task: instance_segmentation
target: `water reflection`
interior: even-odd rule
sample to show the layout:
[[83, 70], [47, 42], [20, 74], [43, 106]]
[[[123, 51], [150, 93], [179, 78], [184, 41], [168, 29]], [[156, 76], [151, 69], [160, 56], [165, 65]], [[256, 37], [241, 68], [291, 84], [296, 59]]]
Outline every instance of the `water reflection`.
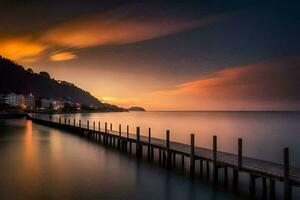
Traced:
[[39, 162], [38, 158], [39, 158], [37, 154], [39, 153], [37, 149], [37, 144], [33, 142], [33, 134], [32, 121], [27, 120], [26, 122], [25, 120], [25, 125], [24, 144], [24, 157], [22, 158], [24, 162], [24, 169], [22, 170], [24, 173], [24, 177], [25, 179], [35, 183], [39, 181], [37, 179], [39, 178], [38, 173], [38, 168]]

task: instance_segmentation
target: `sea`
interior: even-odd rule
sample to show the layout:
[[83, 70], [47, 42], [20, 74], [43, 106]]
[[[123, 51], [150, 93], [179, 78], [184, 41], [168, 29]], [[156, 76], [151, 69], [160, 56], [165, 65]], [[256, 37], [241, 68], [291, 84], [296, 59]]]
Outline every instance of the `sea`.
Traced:
[[[64, 131], [39, 125], [25, 119], [0, 119], [0, 199], [79, 199], [102, 199], [139, 200], [164, 199], [171, 200], [196, 199], [211, 200], [248, 199], [248, 174], [241, 174], [240, 191], [236, 193], [222, 187], [213, 187], [211, 181], [197, 177], [192, 181], [186, 173], [179, 170], [168, 171], [157, 164], [150, 163], [145, 160], [138, 161], [131, 156], [95, 143], [89, 140]], [[98, 129], [98, 121], [103, 130], [105, 122], [112, 125], [113, 129], [117, 131], [120, 124], [124, 133], [128, 124], [131, 133], [135, 133], [136, 127], [140, 127], [142, 135], [148, 136], [148, 129], [151, 128], [152, 137], [164, 139], [166, 135], [166, 131], [170, 129], [171, 141], [189, 144], [191, 133], [195, 134], [195, 145], [212, 149], [212, 138], [215, 134], [218, 139], [218, 150], [237, 154], [237, 144], [238, 138], [243, 138], [243, 155], [280, 163], [283, 163], [283, 147], [289, 147], [290, 153], [290, 162], [292, 166], [300, 168], [300, 112], [176, 112], [150, 112], [87, 113], [75, 114], [53, 115], [52, 119], [56, 120], [60, 117], [78, 121], [80, 118], [83, 126], [89, 121], [91, 127], [94, 121]], [[278, 199], [282, 199], [283, 185], [277, 181], [276, 186], [276, 194]], [[293, 199], [300, 199], [300, 188], [293, 187]], [[261, 184], [258, 180], [257, 189], [257, 199], [261, 198]]]

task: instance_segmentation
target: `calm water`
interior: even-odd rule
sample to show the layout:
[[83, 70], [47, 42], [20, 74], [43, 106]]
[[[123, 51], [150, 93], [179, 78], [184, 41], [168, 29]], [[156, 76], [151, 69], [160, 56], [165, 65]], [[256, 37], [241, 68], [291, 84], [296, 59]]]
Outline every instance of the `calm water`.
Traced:
[[[42, 126], [22, 119], [18, 120], [0, 120], [0, 199], [134, 199], [225, 199], [245, 199], [245, 196], [235, 197], [231, 192], [227, 192], [221, 189], [217, 190], [205, 182], [197, 180], [193, 182], [188, 178], [180, 174], [166, 171], [158, 166], [142, 162], [138, 162], [134, 159], [118, 152], [93, 143], [85, 139], [65, 132]], [[300, 167], [300, 140], [298, 136], [300, 117], [300, 113], [272, 113], [214, 112], [133, 112], [129, 113], [108, 113], [67, 115], [67, 117], [93, 121], [112, 122], [116, 130], [119, 123], [130, 126], [133, 133], [136, 126], [141, 126], [143, 134], [147, 135], [146, 129], [151, 126], [153, 136], [164, 138], [166, 129], [171, 129], [173, 140], [189, 143], [188, 142], [190, 132], [196, 133], [197, 145], [211, 148], [211, 136], [215, 133], [218, 137], [220, 150], [236, 152], [236, 139], [241, 136], [244, 140], [245, 154], [257, 157], [280, 162], [282, 161], [282, 148], [288, 145], [291, 149], [291, 160], [294, 165]], [[245, 187], [241, 189], [247, 191], [247, 176], [241, 182]], [[294, 194], [295, 199], [299, 198], [298, 189]], [[282, 188], [279, 183], [277, 189], [279, 194]]]

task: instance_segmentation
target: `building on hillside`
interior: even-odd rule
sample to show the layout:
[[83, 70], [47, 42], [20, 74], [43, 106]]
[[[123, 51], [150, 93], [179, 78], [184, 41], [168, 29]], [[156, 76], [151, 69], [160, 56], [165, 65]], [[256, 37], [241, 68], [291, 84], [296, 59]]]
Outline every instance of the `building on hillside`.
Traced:
[[55, 110], [59, 110], [63, 108], [64, 108], [64, 102], [63, 101], [55, 100], [52, 102], [52, 108]]
[[19, 107], [24, 107], [25, 105], [25, 99], [24, 95], [14, 94], [16, 93], [12, 93], [8, 94], [5, 98], [5, 103], [6, 103], [12, 106]]
[[51, 99], [46, 98], [42, 98], [44, 99], [41, 99], [41, 108], [46, 109], [60, 110], [60, 109], [64, 107], [64, 102], [62, 101], [57, 100], [50, 98]]
[[45, 98], [41, 99], [41, 108], [46, 109], [47, 109], [51, 108], [53, 100], [51, 99], [50, 99]]
[[24, 98], [25, 102], [25, 106], [30, 108], [34, 108], [35, 106], [35, 100], [34, 96], [30, 93], [29, 95], [25, 95]]

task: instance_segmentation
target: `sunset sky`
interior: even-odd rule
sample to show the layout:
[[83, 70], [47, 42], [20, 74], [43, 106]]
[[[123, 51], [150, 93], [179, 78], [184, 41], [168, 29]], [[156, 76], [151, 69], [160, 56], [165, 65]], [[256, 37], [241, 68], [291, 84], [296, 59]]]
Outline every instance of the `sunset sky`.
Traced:
[[149, 110], [300, 110], [300, 3], [281, 3], [277, 1], [270, 1], [266, 4], [261, 1], [217, 1], [180, 1], [186, 3], [175, 3], [171, 1], [152, 1], [116, 1], [76, 0], [71, 1], [63, 0], [29, 0], [20, 2], [16, 0], [0, 0], [0, 54], [36, 71], [34, 72], [47, 71], [55, 79], [68, 81], [89, 92], [103, 101], [125, 107], [141, 106]]

